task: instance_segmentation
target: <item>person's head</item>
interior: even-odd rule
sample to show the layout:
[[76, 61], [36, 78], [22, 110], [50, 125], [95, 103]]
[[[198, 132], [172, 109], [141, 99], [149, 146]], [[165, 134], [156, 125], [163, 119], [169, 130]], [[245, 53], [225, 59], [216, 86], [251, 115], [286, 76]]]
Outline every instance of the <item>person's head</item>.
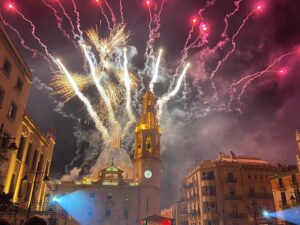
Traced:
[[39, 216], [35, 215], [31, 217], [25, 221], [23, 225], [48, 225], [48, 221], [45, 219]]
[[10, 223], [4, 220], [0, 220], [0, 225], [10, 225]]

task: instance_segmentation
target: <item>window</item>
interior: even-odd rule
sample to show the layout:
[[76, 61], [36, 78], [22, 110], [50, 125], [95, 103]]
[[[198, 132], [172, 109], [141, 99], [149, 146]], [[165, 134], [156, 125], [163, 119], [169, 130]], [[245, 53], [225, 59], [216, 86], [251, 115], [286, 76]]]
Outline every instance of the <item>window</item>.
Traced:
[[128, 208], [124, 208], [123, 211], [123, 219], [128, 220], [129, 215], [129, 211]]
[[112, 193], [108, 193], [107, 198], [107, 200], [112, 200], [113, 196], [112, 198]]
[[23, 86], [23, 81], [20, 79], [18, 79], [16, 85], [16, 89], [20, 92], [22, 92]]
[[146, 204], [146, 210], [148, 213], [149, 209], [149, 199], [147, 199]]
[[95, 193], [91, 193], [90, 192], [89, 197], [91, 200], [95, 200]]
[[17, 154], [17, 159], [21, 161], [22, 159], [25, 146], [26, 142], [26, 138], [23, 136], [22, 135], [19, 143], [19, 148]]
[[209, 211], [216, 211], [217, 207], [216, 202], [205, 202], [203, 203], [204, 209], [204, 211], [208, 212]]
[[261, 186], [261, 189], [262, 193], [266, 194], [267, 192], [267, 188], [263, 186], [262, 188]]
[[42, 169], [44, 161], [44, 157], [43, 153], [40, 157], [40, 160], [39, 161], [37, 170], [40, 172], [42, 171]]
[[16, 104], [12, 102], [9, 108], [8, 115], [9, 118], [14, 119], [15, 119], [17, 112], [17, 108]]
[[0, 86], [0, 106], [1, 106], [4, 100], [5, 92]]
[[6, 59], [5, 59], [3, 64], [2, 69], [5, 74], [5, 75], [9, 76], [11, 72], [12, 66], [12, 64]]
[[249, 193], [255, 193], [255, 187], [253, 186], [249, 186]]
[[33, 147], [32, 143], [29, 143], [26, 157], [25, 162], [26, 165], [29, 165], [32, 157], [33, 151]]
[[105, 214], [107, 218], [111, 218], [111, 209], [106, 209], [106, 213]]
[[93, 208], [89, 207], [88, 210], [88, 216], [91, 217], [93, 216]]
[[279, 188], [283, 188], [283, 182], [282, 178], [279, 178], [278, 180], [279, 184]]
[[235, 195], [236, 194], [235, 189], [236, 188], [230, 188], [229, 191], [230, 196], [231, 195]]
[[285, 192], [281, 192], [282, 205], [285, 206], [287, 205], [286, 195]]
[[214, 178], [214, 172], [212, 171], [204, 171], [206, 172], [202, 172], [202, 179], [205, 180], [213, 180]]
[[25, 200], [25, 201], [29, 201], [30, 195], [32, 184], [33, 183], [28, 183], [30, 182], [26, 183], [27, 187], [26, 186]]
[[292, 184], [295, 185], [297, 184], [297, 179], [295, 174], [293, 174], [292, 177]]
[[37, 165], [39, 154], [38, 150], [36, 149], [34, 153], [32, 164], [31, 168], [35, 169]]
[[202, 187], [203, 195], [209, 196], [212, 196], [216, 195], [216, 187], [214, 186], [204, 186]]
[[148, 152], [152, 152], [151, 139], [150, 137], [147, 137], [146, 142], [146, 149]]

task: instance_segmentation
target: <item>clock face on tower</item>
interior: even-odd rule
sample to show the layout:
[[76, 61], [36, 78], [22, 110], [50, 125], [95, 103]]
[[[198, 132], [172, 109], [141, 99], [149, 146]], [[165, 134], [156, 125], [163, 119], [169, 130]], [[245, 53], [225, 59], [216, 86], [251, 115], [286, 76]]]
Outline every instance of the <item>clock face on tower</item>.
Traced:
[[152, 171], [150, 170], [145, 170], [144, 173], [144, 177], [148, 179], [152, 177]]

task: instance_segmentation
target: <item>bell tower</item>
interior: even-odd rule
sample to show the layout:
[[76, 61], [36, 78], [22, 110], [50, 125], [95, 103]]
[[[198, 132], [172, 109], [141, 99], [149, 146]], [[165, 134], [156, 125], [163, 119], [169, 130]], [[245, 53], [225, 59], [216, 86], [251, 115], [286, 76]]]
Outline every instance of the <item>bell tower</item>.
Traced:
[[135, 129], [135, 141], [134, 164], [134, 178], [136, 182], [138, 182], [140, 189], [140, 205], [139, 210], [140, 218], [145, 218], [149, 216], [155, 215], [160, 215], [160, 128], [158, 121], [156, 117], [155, 106], [156, 100], [154, 95], [150, 91], [146, 91], [143, 97], [143, 106], [142, 113], [140, 117], [139, 121]]

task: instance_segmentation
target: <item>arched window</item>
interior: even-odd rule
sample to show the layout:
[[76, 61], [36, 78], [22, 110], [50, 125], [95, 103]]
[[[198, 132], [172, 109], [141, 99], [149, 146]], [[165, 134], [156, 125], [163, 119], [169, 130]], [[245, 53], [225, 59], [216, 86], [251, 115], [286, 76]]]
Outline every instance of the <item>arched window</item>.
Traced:
[[151, 152], [152, 152], [151, 138], [152, 137], [147, 137], [146, 140], [146, 151]]

